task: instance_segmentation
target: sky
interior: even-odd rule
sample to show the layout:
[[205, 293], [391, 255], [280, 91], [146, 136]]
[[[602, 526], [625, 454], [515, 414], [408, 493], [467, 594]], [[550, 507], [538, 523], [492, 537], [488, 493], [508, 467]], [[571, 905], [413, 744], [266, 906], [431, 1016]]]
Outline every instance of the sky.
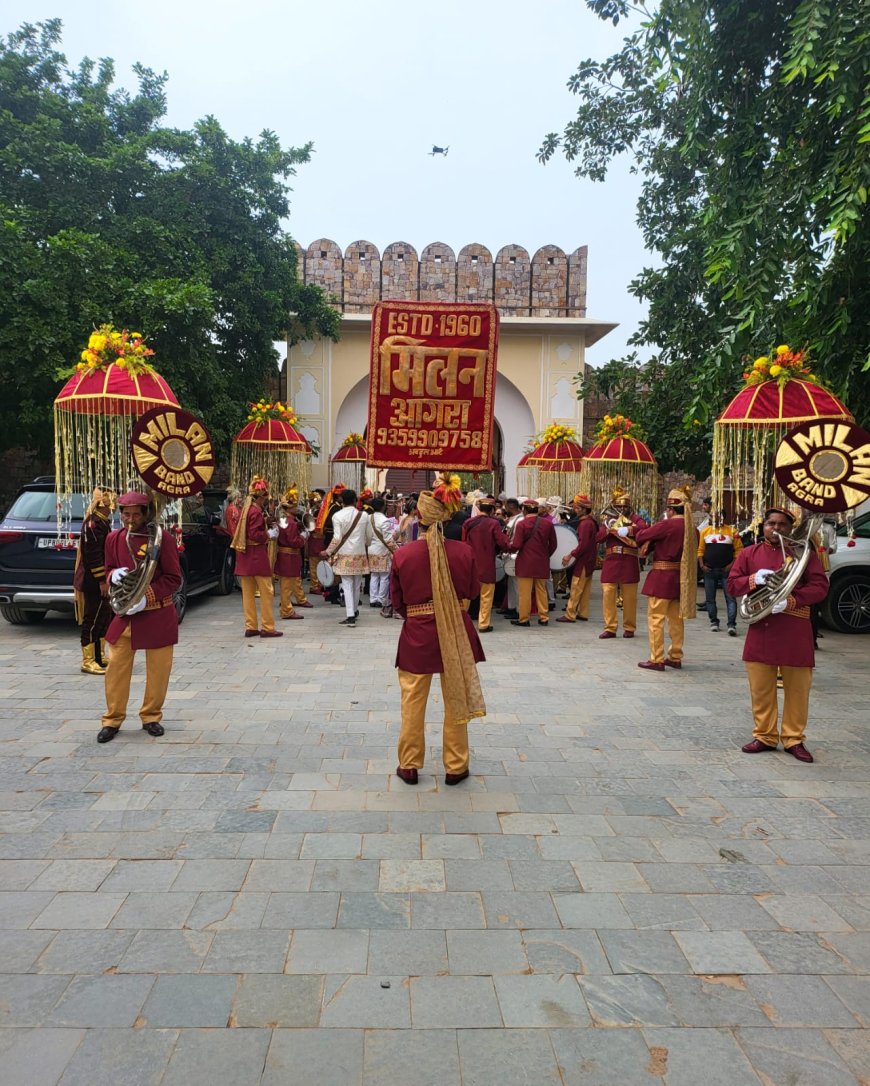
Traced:
[[[102, 0], [5, 0], [0, 8], [0, 33], [55, 17], [64, 23], [63, 50], [73, 68], [85, 56], [114, 58], [117, 84], [135, 90], [134, 62], [169, 74], [167, 124], [185, 129], [210, 113], [234, 139], [257, 136], [264, 128], [275, 131], [285, 147], [314, 142], [313, 156], [292, 181], [290, 232], [304, 246], [326, 236], [343, 248], [362, 238], [382, 249], [392, 241], [410, 242], [419, 252], [432, 241], [446, 242], [456, 251], [475, 241], [495, 252], [507, 243], [521, 244], [533, 254], [542, 244], [556, 244], [569, 253], [581, 244], [589, 245], [588, 317], [619, 323], [619, 327], [587, 352], [587, 361], [596, 366], [621, 355], [644, 310], [627, 290], [629, 281], [650, 261], [634, 219], [640, 184], [621, 160], [601, 184], [578, 179], [563, 158], [542, 167], [534, 157], [547, 131], [561, 130], [577, 109], [565, 83], [582, 59], [616, 53], [626, 31], [599, 20], [578, 0], [440, 0], [437, 5], [404, 0], [312, 0], [256, 0], [230, 4], [223, 0], [152, 0], [147, 4]], [[447, 157], [430, 157], [431, 145], [450, 146]]]

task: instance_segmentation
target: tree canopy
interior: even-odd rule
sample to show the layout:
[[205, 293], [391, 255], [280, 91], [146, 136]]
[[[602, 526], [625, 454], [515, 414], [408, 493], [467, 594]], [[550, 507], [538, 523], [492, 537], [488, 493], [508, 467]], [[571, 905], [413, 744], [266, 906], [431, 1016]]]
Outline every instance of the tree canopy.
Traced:
[[313, 145], [284, 149], [273, 132], [235, 142], [210, 115], [186, 132], [164, 126], [167, 76], [136, 65], [137, 92], [114, 88], [113, 61], [85, 59], [72, 71], [60, 51], [61, 23], [55, 20], [23, 27], [0, 42], [0, 424], [5, 446], [23, 445], [44, 451], [52, 446], [51, 405], [59, 387], [55, 371], [76, 362], [92, 328], [106, 322], [140, 331], [156, 351], [156, 364], [184, 406], [203, 416], [222, 450], [246, 417], [247, 399], [259, 399], [278, 372], [274, 343], [291, 324], [296, 339], [316, 333], [336, 338], [339, 318], [320, 289], [297, 282], [295, 245], [280, 223], [288, 213], [288, 180], [310, 156]]
[[780, 343], [809, 348], [814, 370], [865, 421], [870, 415], [870, 268], [870, 25], [866, 0], [662, 0], [653, 6], [624, 0], [587, 0], [587, 6], [603, 19], [632, 27], [619, 52], [604, 60], [584, 59], [567, 84], [581, 104], [563, 132], [547, 134], [538, 155], [544, 163], [559, 151], [576, 164], [577, 175], [602, 182], [613, 159], [625, 153], [643, 180], [636, 216], [646, 244], [661, 262], [640, 270], [629, 289], [649, 307], [632, 344], [654, 349], [653, 361], [640, 367], [635, 356], [612, 363], [610, 373], [589, 379], [598, 392], [607, 384], [629, 400], [642, 384], [652, 391], [635, 402], [656, 451], [655, 435], [681, 429], [673, 454], [709, 463], [709, 425], [739, 387], [743, 356], [759, 356]]

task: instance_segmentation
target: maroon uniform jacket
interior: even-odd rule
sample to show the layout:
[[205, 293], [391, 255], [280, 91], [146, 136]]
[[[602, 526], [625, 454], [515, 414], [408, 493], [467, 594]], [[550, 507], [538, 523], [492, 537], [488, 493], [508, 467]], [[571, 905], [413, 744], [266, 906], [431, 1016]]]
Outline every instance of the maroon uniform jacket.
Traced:
[[588, 576], [592, 574], [595, 568], [598, 537], [598, 525], [592, 516], [585, 516], [578, 522], [576, 531], [579, 545], [571, 552], [571, 556], [574, 560], [575, 570], [575, 576], [584, 571]]
[[302, 572], [302, 551], [305, 542], [296, 519], [291, 517], [286, 528], [280, 528], [277, 541], [278, 548], [275, 566], [275, 574], [280, 577], [300, 577]]
[[235, 571], [236, 576], [259, 576], [272, 577], [272, 572], [267, 545], [269, 541], [262, 511], [256, 504], [252, 504], [247, 514], [246, 531], [246, 550], [236, 552]]
[[[823, 600], [828, 592], [828, 581], [821, 563], [816, 555], [812, 553], [803, 574], [789, 599], [787, 610], [747, 626], [742, 660], [781, 666], [814, 667], [814, 642], [810, 617], [810, 606]], [[727, 580], [727, 591], [734, 597], [744, 596], [754, 588], [754, 573], [761, 569], [779, 570], [783, 563], [781, 549], [764, 541], [745, 548], [736, 556]]]
[[[400, 547], [394, 556], [390, 573], [391, 602], [395, 611], [405, 619], [399, 638], [396, 661], [396, 666], [402, 670], [417, 674], [434, 674], [444, 671], [434, 614], [406, 616], [407, 605], [432, 603], [432, 590], [427, 542], [424, 538]], [[458, 599], [472, 599], [479, 595], [480, 587], [475, 569], [473, 552], [469, 546], [459, 541], [444, 540], [451, 577]], [[486, 660], [476, 629], [468, 614], [463, 611], [463, 619], [475, 662]]]
[[478, 580], [482, 583], [495, 584], [495, 559], [497, 554], [511, 549], [507, 536], [496, 519], [491, 516], [482, 515], [467, 519], [462, 527], [462, 541], [469, 545], [474, 555], [474, 565]]
[[[630, 584], [639, 582], [640, 574], [638, 548], [631, 545], [631, 541], [624, 540], [608, 530], [607, 526], [603, 524], [599, 527], [596, 539], [597, 543], [605, 542], [605, 555], [601, 575], [602, 583]], [[628, 518], [637, 530], [648, 527], [646, 522], [637, 514], [630, 514]]]
[[108, 517], [94, 513], [82, 526], [79, 542], [80, 561], [77, 563], [74, 575], [74, 587], [81, 592], [94, 596], [100, 594], [100, 587], [106, 580], [105, 557], [105, 545], [111, 526]]
[[[680, 573], [679, 564], [683, 553], [684, 537], [684, 517], [674, 516], [657, 522], [651, 526], [636, 530], [635, 538], [639, 544], [654, 543], [653, 566], [647, 577], [642, 591], [644, 595], [663, 599], [678, 600], [680, 596]], [[676, 563], [676, 569], [655, 569], [656, 562]], [[697, 535], [696, 533], [693, 554], [697, 551]]]
[[[108, 628], [105, 640], [114, 645], [127, 626], [131, 626], [131, 643], [133, 649], [161, 648], [178, 643], [178, 624], [173, 595], [181, 587], [182, 579], [177, 544], [171, 532], [163, 530], [157, 568], [146, 594], [147, 603], [144, 610], [132, 616], [115, 616]], [[126, 567], [132, 570], [142, 564], [147, 537], [143, 535], [132, 535], [129, 547], [125, 528], [111, 531], [106, 540], [105, 557], [107, 581], [115, 570]]]
[[557, 548], [557, 540], [554, 526], [549, 519], [530, 515], [525, 517], [517, 524], [510, 547], [513, 552], [518, 552], [516, 562], [516, 578], [550, 579], [550, 557]]

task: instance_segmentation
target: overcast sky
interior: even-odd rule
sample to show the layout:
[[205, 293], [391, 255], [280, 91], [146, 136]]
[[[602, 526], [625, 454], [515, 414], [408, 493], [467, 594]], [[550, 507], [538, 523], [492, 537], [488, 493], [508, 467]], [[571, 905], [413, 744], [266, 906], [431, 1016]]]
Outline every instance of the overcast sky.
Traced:
[[[272, 128], [286, 146], [315, 142], [313, 162], [300, 168], [293, 186], [290, 231], [302, 245], [329, 236], [342, 247], [363, 238], [383, 249], [391, 241], [408, 241], [419, 251], [430, 242], [443, 241], [457, 252], [465, 243], [480, 242], [494, 252], [507, 243], [521, 244], [531, 252], [550, 242], [569, 252], [583, 243], [589, 246], [588, 316], [618, 322], [621, 326], [588, 352], [595, 366], [622, 354], [642, 311], [626, 289], [631, 278], [649, 261], [634, 220], [639, 183], [621, 162], [602, 185], [578, 180], [564, 159], [541, 167], [534, 158], [545, 132], [562, 128], [577, 106], [565, 83], [581, 59], [617, 52], [625, 31], [595, 18], [579, 0], [441, 0], [436, 6], [407, 0], [308, 0], [255, 0], [230, 4], [223, 0], [153, 0], [146, 4], [92, 0], [3, 0], [0, 27], [4, 34], [27, 22], [59, 17], [64, 23], [63, 49], [72, 67], [84, 56], [114, 58], [118, 84], [135, 89], [134, 61], [169, 74], [167, 123], [184, 129], [211, 113], [236, 140]], [[428, 156], [433, 143], [451, 148], [446, 158]]]

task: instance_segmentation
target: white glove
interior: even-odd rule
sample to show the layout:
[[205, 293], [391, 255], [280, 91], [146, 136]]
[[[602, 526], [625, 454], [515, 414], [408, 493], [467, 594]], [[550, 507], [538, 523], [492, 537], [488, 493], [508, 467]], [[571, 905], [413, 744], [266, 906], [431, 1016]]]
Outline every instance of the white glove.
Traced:
[[630, 533], [630, 529], [627, 525], [622, 527], [618, 528], [616, 534], [621, 538], [627, 538]]
[[143, 595], [141, 599], [135, 604], [130, 607], [124, 614], [128, 617], [134, 615], [144, 610], [147, 604], [146, 596]]
[[787, 599], [783, 599], [776, 602], [773, 606], [771, 610], [771, 614], [778, 614], [783, 612], [787, 609], [788, 603]]
[[765, 584], [767, 579], [774, 571], [767, 568], [763, 568], [756, 571], [754, 577], [756, 586], [763, 585]]
[[279, 529], [276, 527], [271, 527], [267, 532], [268, 537], [273, 540], [278, 538], [279, 533]]
[[130, 571], [128, 567], [120, 567], [112, 572], [110, 579], [111, 584], [118, 585]]
[[300, 533], [303, 540], [307, 541], [309, 538], [311, 533], [306, 530], [304, 530]]

